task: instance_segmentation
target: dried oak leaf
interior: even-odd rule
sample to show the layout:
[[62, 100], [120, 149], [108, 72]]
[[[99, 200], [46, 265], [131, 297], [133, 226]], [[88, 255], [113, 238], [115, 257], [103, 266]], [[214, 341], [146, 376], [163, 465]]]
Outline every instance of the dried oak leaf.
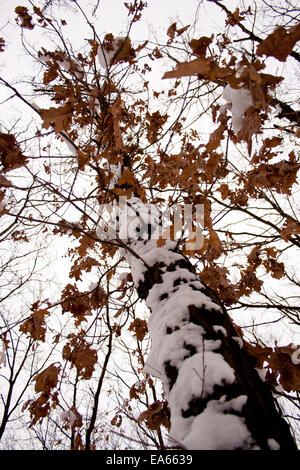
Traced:
[[169, 26], [167, 31], [167, 35], [168, 35], [170, 39], [168, 42], [169, 45], [174, 39], [176, 34], [176, 36], [178, 36], [182, 35], [190, 26], [190, 25], [177, 29], [177, 23], [175, 22]]
[[122, 423], [122, 416], [120, 414], [116, 414], [118, 415], [115, 415], [113, 419], [112, 418], [111, 423], [113, 426], [120, 427]]
[[206, 52], [209, 45], [211, 44], [213, 37], [206, 37], [204, 36], [198, 39], [193, 39], [189, 42], [189, 46], [190, 46], [194, 54], [198, 56], [199, 57], [205, 58]]
[[67, 103], [59, 108], [51, 107], [48, 109], [43, 109], [39, 111], [40, 115], [44, 122], [42, 126], [46, 128], [53, 127], [56, 133], [60, 133], [62, 131], [66, 131], [69, 129], [72, 122], [73, 112], [73, 107], [71, 103]]
[[137, 382], [131, 386], [129, 393], [130, 400], [134, 398], [135, 399], [139, 399], [139, 394], [144, 394], [146, 390], [146, 386], [145, 382], [141, 381]]
[[297, 41], [300, 40], [300, 23], [288, 29], [281, 26], [279, 27], [257, 46], [256, 52], [258, 56], [266, 55], [267, 56], [272, 56], [280, 61], [284, 62], [291, 53]]
[[216, 149], [220, 144], [221, 141], [225, 136], [226, 125], [222, 123], [221, 123], [219, 127], [213, 132], [210, 135], [208, 143], [206, 145], [206, 149], [209, 153]]
[[[271, 369], [272, 373], [272, 377], [275, 383], [272, 385], [276, 385], [278, 381], [287, 392], [300, 390], [300, 366], [298, 356], [299, 347], [292, 344], [281, 347], [276, 347], [272, 352], [269, 357], [267, 366]], [[297, 357], [295, 359], [295, 352]]]
[[300, 164], [298, 163], [286, 161], [282, 161], [274, 164], [262, 164], [253, 170], [247, 173], [247, 177], [248, 181], [247, 185], [250, 189], [250, 187], [257, 187], [270, 188], [274, 189], [278, 193], [291, 194], [291, 190], [292, 186], [296, 181], [298, 171], [300, 167]]
[[130, 186], [137, 184], [132, 172], [127, 168], [124, 168], [124, 169], [121, 176], [118, 181], [118, 186], [122, 187]]
[[256, 367], [259, 369], [263, 368], [267, 360], [268, 362], [269, 357], [272, 352], [272, 348], [270, 347], [263, 347], [257, 343], [253, 345], [249, 343], [244, 339], [244, 344], [246, 347], [251, 356], [255, 357], [256, 361]]
[[165, 427], [169, 430], [170, 428], [170, 410], [166, 401], [160, 402], [162, 401], [156, 401], [150, 405], [148, 409], [141, 413], [138, 419], [139, 422], [145, 421], [147, 427], [151, 430], [155, 430], [159, 429], [162, 424]]
[[19, 6], [18, 5], [15, 9], [15, 13], [18, 15], [16, 19], [17, 23], [19, 23], [22, 28], [33, 29], [35, 25], [32, 22], [32, 16], [29, 14], [28, 9], [27, 7]]
[[128, 331], [133, 331], [137, 339], [137, 340], [142, 341], [145, 336], [148, 332], [148, 328], [147, 323], [146, 321], [139, 318], [136, 318], [130, 325], [128, 329], [130, 330]]
[[284, 262], [279, 262], [276, 260], [272, 258], [268, 258], [268, 259], [263, 261], [263, 264], [266, 270], [266, 272], [272, 274], [270, 275], [276, 279], [279, 279], [283, 277], [285, 272]]
[[225, 19], [225, 24], [227, 25], [234, 26], [238, 24], [245, 19], [245, 14], [250, 12], [250, 6], [249, 9], [240, 13], [240, 12], [239, 8], [235, 8], [237, 9], [232, 13], [228, 14], [226, 21]]
[[263, 142], [262, 146], [259, 150], [259, 152], [254, 155], [250, 163], [266, 162], [272, 159], [276, 154], [270, 150], [280, 145], [282, 141], [282, 137], [273, 136], [275, 137], [270, 138], [266, 138]]
[[152, 144], [156, 142], [161, 131], [163, 126], [167, 120], [168, 119], [168, 115], [166, 114], [162, 115], [159, 111], [157, 111], [153, 113], [152, 114], [148, 112], [146, 114], [146, 126], [147, 138], [150, 144]]
[[212, 152], [207, 162], [206, 166], [207, 176], [210, 176], [215, 175], [216, 172], [222, 157], [222, 155], [218, 153], [214, 152]]
[[4, 176], [5, 175], [0, 174], [0, 186], [6, 187], [10, 187], [12, 184], [13, 183]]
[[72, 363], [70, 367], [75, 366], [77, 370], [79, 375], [85, 380], [89, 380], [93, 374], [98, 357], [97, 356], [97, 351], [91, 348], [89, 344], [82, 339], [79, 340], [75, 337], [71, 335], [71, 341], [64, 346], [63, 351], [63, 358]]
[[3, 167], [3, 172], [5, 173], [13, 170], [23, 166], [29, 161], [26, 158], [22, 153], [18, 144], [15, 137], [11, 134], [0, 133], [0, 161]]
[[281, 230], [280, 234], [282, 239], [289, 242], [291, 235], [297, 234], [300, 234], [300, 224], [297, 222], [290, 219], [287, 219], [284, 224], [282, 229]]
[[228, 79], [234, 76], [235, 74], [234, 70], [228, 67], [221, 67], [215, 62], [212, 59], [200, 57], [190, 62], [184, 62], [177, 65], [176, 69], [172, 71], [166, 72], [162, 78], [165, 79], [174, 78], [178, 78], [186, 76], [197, 75], [201, 78], [210, 80], [215, 81], [219, 79]]
[[49, 415], [50, 409], [50, 405], [49, 400], [45, 402], [45, 398], [43, 394], [38, 399], [34, 400], [30, 400], [26, 401], [22, 408], [22, 412], [23, 411], [27, 408], [30, 414], [31, 420], [29, 427], [30, 426], [31, 427], [36, 424], [39, 420], [41, 420]]
[[262, 119], [260, 115], [258, 110], [253, 107], [249, 107], [246, 111], [243, 118], [243, 122], [241, 130], [238, 133], [238, 141], [245, 141], [247, 144], [249, 154], [251, 153], [252, 143], [252, 137], [253, 135], [261, 133], [261, 127]]
[[33, 340], [45, 342], [46, 326], [45, 320], [45, 316], [49, 314], [48, 310], [44, 309], [41, 309], [34, 312], [25, 322], [20, 325], [20, 331], [26, 334], [30, 334], [29, 335]]
[[5, 41], [1, 36], [0, 38], [0, 52], [3, 52], [5, 47]]

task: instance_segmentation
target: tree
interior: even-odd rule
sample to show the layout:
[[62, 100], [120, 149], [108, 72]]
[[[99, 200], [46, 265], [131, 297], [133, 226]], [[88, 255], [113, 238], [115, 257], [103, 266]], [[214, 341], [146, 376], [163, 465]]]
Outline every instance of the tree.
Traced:
[[[17, 220], [23, 237], [38, 226], [45, 236], [66, 241], [70, 268], [68, 282], [62, 287], [60, 299], [37, 298], [31, 316], [21, 323], [21, 330], [32, 340], [42, 341], [53, 336], [50, 309], [60, 306], [62, 314], [69, 316], [71, 328], [67, 333], [56, 335], [54, 340], [61, 345], [61, 355], [35, 376], [37, 398], [28, 400], [24, 408], [30, 412], [32, 426], [50, 417], [54, 408], [63, 407], [72, 448], [95, 448], [99, 402], [111, 354], [127, 324], [129, 304], [144, 300], [150, 312], [151, 350], [146, 360], [139, 354], [154, 401], [136, 420], [156, 432], [160, 449], [165, 446], [160, 427], [168, 427], [170, 445], [190, 449], [297, 449], [288, 424], [282, 417], [272, 394], [279, 385], [291, 393], [299, 389], [299, 346], [275, 347], [249, 343], [229, 313], [247, 307], [276, 308], [289, 318], [298, 320], [298, 307], [285, 296], [277, 304], [268, 290], [268, 278], [299, 284], [281, 259], [287, 251], [299, 248], [299, 222], [292, 201], [300, 158], [292, 148], [283, 158], [282, 153], [299, 138], [298, 111], [284, 98], [283, 77], [274, 74], [271, 66], [265, 73], [265, 63], [271, 58], [280, 63], [299, 60], [296, 44], [300, 37], [298, 23], [281, 25], [263, 38], [256, 33], [252, 8], [232, 12], [221, 2], [209, 1], [226, 13], [224, 32], [208, 37], [195, 35], [195, 26], [170, 24], [165, 45], [147, 41], [137, 44], [131, 42], [130, 33], [146, 7], [145, 2], [125, 3], [130, 22], [127, 35], [118, 38], [109, 33], [100, 39], [92, 20], [99, 6], [95, 4], [90, 18], [77, 1], [64, 3], [81, 15], [89, 36], [80, 52], [76, 52], [64, 33], [66, 25], [55, 2], [40, 2], [15, 9], [24, 46], [41, 66], [26, 91], [0, 76], [0, 82], [40, 120], [38, 132], [29, 125], [22, 143], [12, 131], [0, 134], [1, 153], [2, 217], [7, 227]], [[82, 418], [77, 405], [78, 380], [89, 381], [95, 374], [100, 352], [105, 354], [93, 394], [83, 440]], [[159, 63], [165, 64], [164, 89], [154, 90], [146, 76]], [[73, 404], [67, 407], [63, 392], [64, 378], [62, 363], [72, 372]], [[136, 317], [129, 326], [139, 342], [145, 340], [148, 327], [144, 319]], [[35, 50], [26, 39], [40, 30], [46, 33], [49, 44]], [[149, 375], [161, 380], [165, 396], [158, 400]], [[83, 275], [96, 271], [99, 279], [95, 286], [84, 286]], [[8, 201], [6, 193], [27, 194], [23, 205]], [[145, 383], [130, 388], [134, 400], [145, 392]], [[210, 129], [208, 141], [204, 140], [198, 127], [205, 117], [205, 127]], [[130, 270], [117, 286], [116, 276], [125, 263]], [[250, 232], [236, 215], [244, 214]], [[105, 320], [105, 330], [99, 328], [100, 318]], [[268, 363], [264, 381], [261, 370]], [[120, 425], [119, 414], [111, 424]], [[232, 151], [239, 149], [241, 159]], [[207, 123], [209, 112], [213, 119]], [[259, 295], [267, 300], [262, 304]]]

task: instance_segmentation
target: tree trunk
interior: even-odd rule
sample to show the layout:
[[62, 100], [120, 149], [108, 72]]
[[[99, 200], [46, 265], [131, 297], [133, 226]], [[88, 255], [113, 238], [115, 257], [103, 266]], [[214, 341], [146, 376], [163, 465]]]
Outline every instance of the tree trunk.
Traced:
[[162, 247], [157, 247], [156, 240], [151, 240], [131, 242], [130, 248], [138, 254], [140, 258], [135, 257], [132, 253], [126, 255], [140, 299], [144, 299], [151, 312], [149, 323], [151, 332], [152, 346], [144, 371], [161, 379], [168, 399], [171, 415], [170, 443], [189, 449], [277, 449], [285, 450], [297, 448], [287, 423], [282, 417], [275, 404], [270, 388], [260, 377], [255, 367], [255, 360], [249, 355], [228, 314], [213, 292], [202, 284], [189, 261], [177, 250], [175, 242], [169, 241]]

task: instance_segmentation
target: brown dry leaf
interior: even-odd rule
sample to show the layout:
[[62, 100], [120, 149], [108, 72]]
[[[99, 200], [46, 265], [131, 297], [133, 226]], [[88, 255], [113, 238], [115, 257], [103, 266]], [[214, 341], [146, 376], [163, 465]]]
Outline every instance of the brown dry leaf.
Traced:
[[91, 304], [91, 300], [88, 291], [88, 293], [78, 291], [77, 286], [69, 284], [63, 289], [61, 299], [62, 313], [67, 312], [71, 312], [76, 319], [75, 324], [77, 327], [82, 321], [86, 321], [85, 316], [90, 314]]
[[148, 333], [148, 328], [147, 323], [146, 321], [139, 318], [136, 318], [130, 325], [128, 329], [129, 331], [133, 331], [135, 336], [136, 336], [137, 340], [142, 341], [147, 333]]
[[60, 372], [61, 367], [54, 364], [51, 364], [51, 365], [41, 372], [34, 377], [35, 385], [35, 390], [37, 393], [42, 392], [43, 394], [50, 395], [52, 389], [56, 387], [58, 382], [58, 376]]
[[258, 110], [262, 110], [267, 111], [267, 104], [264, 92], [259, 82], [255, 81], [250, 81], [249, 88], [251, 95], [252, 99], [253, 107]]
[[295, 352], [299, 351], [299, 346], [295, 346], [292, 344], [286, 346], [280, 347], [276, 347], [274, 351], [273, 350], [268, 361], [268, 367], [272, 368], [272, 372], [273, 378], [275, 375], [277, 380], [287, 392], [294, 391], [299, 391], [300, 387], [300, 364], [293, 359]]
[[49, 61], [47, 64], [48, 66], [44, 73], [43, 78], [43, 84], [47, 85], [56, 79], [58, 76], [59, 67], [57, 63], [56, 62], [52, 63]]
[[221, 252], [222, 250], [222, 244], [216, 232], [212, 229], [210, 229], [209, 232], [209, 245], [217, 251], [217, 252]]
[[300, 167], [300, 164], [286, 161], [282, 161], [274, 164], [262, 164], [255, 169], [247, 173], [248, 183], [247, 182], [248, 187], [254, 187], [273, 188], [278, 193], [291, 194], [291, 190], [292, 186], [296, 181], [298, 171]]
[[300, 224], [295, 221], [291, 220], [292, 219], [287, 219], [280, 233], [282, 239], [286, 241], [289, 241], [290, 237], [295, 234], [300, 234]]
[[118, 49], [114, 57], [112, 62], [115, 63], [122, 61], [127, 61], [134, 55], [134, 51], [132, 50], [130, 38], [128, 37], [127, 36], [125, 40], [122, 39], [117, 42]]
[[239, 8], [235, 8], [237, 9], [232, 13], [228, 14], [226, 21], [225, 19], [225, 24], [227, 25], [234, 26], [238, 24], [245, 19], [245, 14], [251, 11], [249, 6], [247, 11], [240, 12]]
[[50, 405], [49, 401], [43, 402], [44, 395], [40, 396], [37, 400], [30, 400], [26, 401], [22, 408], [22, 412], [23, 411], [27, 408], [30, 414], [31, 420], [29, 427], [30, 426], [31, 427], [37, 423], [37, 422], [43, 418], [48, 416], [50, 411]]
[[121, 176], [118, 181], [118, 186], [120, 186], [120, 187], [124, 185], [127, 186], [125, 185], [131, 186], [135, 184], [136, 182], [135, 178], [134, 178], [133, 174], [128, 168], [124, 168], [124, 169]]
[[190, 25], [177, 29], [177, 24], [175, 21], [174, 23], [170, 25], [167, 31], [167, 35], [168, 35], [170, 39], [168, 42], [169, 45], [174, 39], [176, 34], [176, 36], [178, 36], [182, 35], [190, 26]]
[[147, 138], [150, 144], [154, 144], [157, 140], [164, 124], [165, 124], [168, 118], [168, 117], [167, 113], [162, 115], [159, 111], [156, 111], [152, 113], [147, 112], [146, 115], [146, 120], [147, 120], [146, 124], [147, 128], [146, 130], [147, 134]]
[[217, 190], [221, 193], [222, 200], [225, 200], [228, 196], [230, 192], [229, 188], [227, 184], [223, 183]]
[[90, 159], [90, 154], [83, 152], [80, 150], [79, 149], [76, 153], [78, 164], [79, 169], [84, 170], [86, 163], [87, 165]]
[[134, 398], [135, 399], [139, 399], [139, 395], [142, 394], [144, 394], [146, 390], [146, 386], [145, 382], [140, 381], [138, 382], [137, 382], [131, 386], [129, 394], [130, 398], [130, 400]]
[[5, 47], [5, 41], [1, 36], [0, 38], [0, 52], [3, 52]]
[[66, 131], [69, 129], [72, 122], [73, 112], [73, 107], [70, 103], [66, 103], [66, 104], [58, 108], [52, 107], [48, 109], [43, 109], [39, 111], [40, 115], [44, 122], [42, 126], [46, 128], [53, 127], [56, 133], [60, 133], [62, 131]]
[[79, 374], [83, 379], [88, 380], [92, 377], [95, 367], [98, 358], [96, 350], [91, 348], [90, 345], [81, 338], [81, 339], [71, 334], [69, 337], [71, 337], [71, 341], [64, 346], [62, 354], [63, 358], [72, 363], [70, 367], [75, 366]]
[[138, 422], [144, 421], [149, 429], [153, 430], [157, 430], [162, 425], [169, 430], [170, 428], [170, 410], [166, 401], [160, 402], [162, 401], [156, 401], [150, 405], [146, 411], [142, 412], [138, 418]]
[[190, 46], [194, 54], [198, 56], [199, 57], [205, 58], [206, 53], [208, 46], [211, 44], [212, 40], [212, 36], [211, 38], [203, 36], [204, 37], [202, 37], [198, 39], [193, 39], [189, 42], [189, 46]]
[[185, 77], [184, 76], [198, 75], [199, 78], [206, 79], [213, 81], [217, 81], [221, 79], [226, 81], [234, 86], [237, 82], [235, 75], [235, 70], [228, 67], [220, 67], [213, 59], [200, 57], [190, 62], [185, 62], [177, 65], [176, 69], [172, 71], [166, 72], [162, 78], [164, 79]]
[[219, 146], [221, 141], [224, 137], [225, 135], [224, 133], [226, 129], [226, 125], [224, 124], [220, 124], [220, 126], [211, 134], [208, 142], [206, 145], [206, 149], [208, 153], [212, 152], [214, 150]]
[[165, 246], [166, 242], [166, 238], [165, 240], [164, 238], [160, 236], [157, 240], [156, 242], [156, 246], [160, 248], [161, 247]]
[[81, 280], [82, 271], [89, 272], [90, 272], [93, 266], [97, 266], [100, 264], [95, 259], [89, 256], [86, 257], [77, 259], [71, 267], [69, 276], [70, 278], [74, 277], [77, 280]]
[[208, 74], [211, 69], [211, 60], [203, 58], [199, 58], [189, 62], [185, 62], [177, 65], [176, 69], [172, 71], [164, 73], [163, 79], [176, 78], [198, 74], [204, 75]]
[[41, 309], [34, 312], [25, 322], [20, 325], [20, 331], [26, 334], [30, 334], [29, 335], [33, 340], [45, 342], [46, 326], [45, 320], [45, 316], [49, 314], [48, 310], [44, 309]]
[[269, 259], [263, 261], [263, 264], [265, 268], [267, 273], [271, 272], [271, 276], [277, 279], [283, 278], [285, 271], [284, 263], [271, 258], [267, 258]]
[[120, 414], [116, 414], [118, 415], [115, 415], [113, 419], [112, 418], [111, 423], [113, 426], [120, 427], [122, 423], [122, 416]]
[[122, 135], [119, 123], [121, 118], [122, 110], [120, 100], [118, 100], [110, 107], [111, 114], [113, 117], [113, 128], [115, 145], [118, 150], [124, 150], [124, 147]]
[[11, 181], [7, 179], [4, 175], [0, 174], [0, 186], [9, 187], [12, 185]]
[[251, 155], [252, 143], [252, 137], [253, 135], [261, 133], [261, 124], [262, 120], [258, 110], [251, 107], [246, 110], [243, 120], [243, 124], [241, 129], [238, 134], [239, 141], [245, 141], [248, 146], [248, 151]]
[[270, 150], [280, 145], [282, 141], [282, 139], [283, 138], [274, 136], [273, 138], [267, 138], [264, 140], [262, 145], [258, 152], [259, 153], [254, 155], [251, 161], [251, 163], [266, 162], [273, 158], [276, 154]]
[[0, 161], [3, 167], [3, 172], [11, 171], [25, 165], [28, 161], [22, 153], [18, 144], [15, 137], [11, 134], [0, 133]]
[[293, 48], [298, 40], [300, 40], [300, 23], [288, 29], [281, 26], [279, 27], [257, 46], [256, 52], [258, 56], [266, 55], [267, 56], [272, 56], [276, 58], [280, 61], [284, 62], [288, 56], [292, 52]]
[[253, 347], [253, 345], [244, 340], [244, 344], [246, 347], [248, 351], [256, 360], [256, 365], [258, 369], [264, 368], [263, 367], [265, 363], [269, 359], [270, 355], [272, 352], [272, 348], [268, 347], [264, 347], [260, 346], [257, 342]]
[[216, 172], [222, 157], [222, 155], [215, 152], [212, 152], [207, 162], [206, 168], [209, 175], [214, 175]]
[[16, 19], [17, 23], [23, 28], [30, 29], [32, 30], [33, 29], [35, 25], [32, 22], [32, 17], [29, 13], [28, 8], [23, 6], [18, 6], [15, 8], [15, 12], [18, 16]]

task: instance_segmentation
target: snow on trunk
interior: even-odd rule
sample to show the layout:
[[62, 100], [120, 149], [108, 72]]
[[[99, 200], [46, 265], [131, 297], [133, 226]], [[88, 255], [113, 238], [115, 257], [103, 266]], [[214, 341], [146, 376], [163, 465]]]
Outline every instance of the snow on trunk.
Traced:
[[126, 255], [139, 296], [144, 299], [151, 312], [149, 323], [151, 333], [152, 345], [144, 371], [162, 380], [171, 412], [170, 444], [176, 444], [188, 449], [208, 450], [243, 449], [297, 449], [287, 424], [280, 415], [276, 407], [269, 387], [261, 379], [256, 371], [254, 362], [245, 349], [225, 309], [221, 305], [213, 292], [201, 283], [191, 264], [176, 248], [176, 243], [168, 240], [163, 247], [158, 247], [155, 239], [134, 241], [130, 239], [128, 243], [131, 250]]

